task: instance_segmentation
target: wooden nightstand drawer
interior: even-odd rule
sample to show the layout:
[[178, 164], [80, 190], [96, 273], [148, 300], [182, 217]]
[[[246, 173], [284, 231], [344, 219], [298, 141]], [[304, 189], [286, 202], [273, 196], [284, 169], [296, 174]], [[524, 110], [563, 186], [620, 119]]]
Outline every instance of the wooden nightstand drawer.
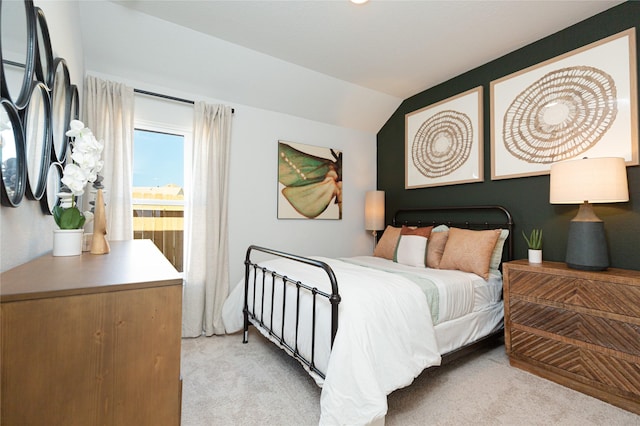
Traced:
[[532, 264], [522, 260], [503, 264], [505, 315], [505, 347], [512, 365], [634, 412], [640, 415], [640, 271], [624, 270], [612, 268], [606, 271], [582, 271], [570, 269], [564, 264], [555, 262]]
[[519, 296], [553, 302], [569, 306], [587, 308], [605, 312], [634, 317], [640, 319], [640, 286], [633, 286], [577, 277], [570, 277], [541, 272], [535, 274], [525, 271], [514, 271], [510, 279], [510, 292], [512, 297]]
[[603, 351], [581, 347], [521, 330], [513, 329], [512, 334], [512, 352], [516, 366], [519, 359], [534, 367], [533, 371], [525, 366], [525, 369], [544, 376], [548, 372], [563, 378], [567, 378], [602, 391], [635, 401], [640, 400], [640, 363], [627, 359], [617, 357]]
[[542, 305], [521, 300], [512, 300], [510, 301], [511, 321], [513, 325], [518, 324], [556, 335], [604, 347], [636, 356], [640, 361], [640, 325], [589, 314], [583, 311], [573, 311], [551, 306]]

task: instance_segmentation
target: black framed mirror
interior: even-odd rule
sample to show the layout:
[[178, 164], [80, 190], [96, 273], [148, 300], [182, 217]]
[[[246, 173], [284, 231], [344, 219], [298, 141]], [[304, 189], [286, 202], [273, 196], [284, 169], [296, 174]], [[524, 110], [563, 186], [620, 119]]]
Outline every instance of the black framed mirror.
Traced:
[[14, 1], [0, 1], [0, 57], [2, 69], [2, 77], [0, 81], [0, 89], [2, 97], [12, 101], [18, 109], [24, 108], [29, 101], [31, 85], [35, 66], [36, 35], [34, 6], [32, 0]]
[[27, 184], [28, 190], [26, 194], [30, 198], [37, 200], [41, 199], [46, 187], [46, 178], [49, 168], [51, 145], [51, 104], [47, 88], [42, 82], [33, 82], [29, 102], [25, 111], [24, 124], [26, 165], [27, 173]]
[[26, 178], [25, 143], [23, 130], [18, 111], [15, 107], [12, 102], [7, 99], [0, 98], [0, 165], [1, 195], [0, 200], [3, 206], [17, 207], [20, 203], [25, 193]]
[[36, 69], [35, 67], [36, 78], [50, 88], [52, 85], [54, 64], [53, 61], [53, 52], [48, 27], [44, 13], [41, 8], [35, 6], [36, 24], [37, 45], [36, 56]]
[[72, 84], [71, 87], [71, 107], [70, 105], [71, 116], [69, 117], [69, 121], [79, 119], [79, 93], [78, 89], [76, 85]]
[[68, 138], [65, 134], [69, 127], [71, 108], [72, 95], [69, 72], [65, 60], [61, 58], [56, 58], [54, 62], [54, 66], [52, 88], [51, 121], [53, 152], [56, 160], [60, 162], [64, 161], [67, 149]]
[[49, 167], [46, 179], [46, 187], [45, 192], [40, 201], [43, 212], [50, 215], [53, 213], [53, 209], [59, 202], [58, 194], [62, 185], [61, 180], [63, 176], [63, 168], [61, 164], [57, 162], [52, 162]]

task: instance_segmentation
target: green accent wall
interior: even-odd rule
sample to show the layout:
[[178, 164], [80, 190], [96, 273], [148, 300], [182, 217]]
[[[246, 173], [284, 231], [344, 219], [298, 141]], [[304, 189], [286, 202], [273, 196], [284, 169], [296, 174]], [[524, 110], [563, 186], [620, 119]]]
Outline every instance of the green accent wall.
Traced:
[[[578, 205], [553, 205], [549, 203], [549, 175], [525, 177], [491, 181], [491, 167], [490, 82], [502, 77], [633, 27], [636, 27], [636, 58], [640, 58], [640, 1], [629, 1], [497, 59], [406, 99], [377, 133], [377, 187], [386, 192], [386, 217], [389, 224], [396, 209], [430, 206], [447, 206], [497, 204], [505, 206], [511, 211], [515, 225], [515, 258], [526, 258], [527, 247], [521, 232], [530, 232], [531, 228], [542, 228], [544, 232], [543, 256], [545, 260], [564, 261], [569, 220], [577, 213]], [[481, 85], [483, 90], [484, 182], [405, 190], [405, 115]], [[627, 167], [630, 196], [629, 203], [603, 204], [594, 205], [595, 212], [605, 223], [612, 267], [640, 270], [640, 166]]]

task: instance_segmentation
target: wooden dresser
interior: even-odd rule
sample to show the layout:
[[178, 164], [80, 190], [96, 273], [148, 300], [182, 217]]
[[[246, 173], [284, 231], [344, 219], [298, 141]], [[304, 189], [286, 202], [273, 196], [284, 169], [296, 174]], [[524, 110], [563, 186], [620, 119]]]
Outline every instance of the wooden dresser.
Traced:
[[504, 264], [505, 344], [511, 365], [525, 370], [636, 413], [640, 415], [640, 271], [613, 269], [601, 272], [580, 271], [567, 268], [564, 263], [546, 262], [536, 265], [520, 260]]
[[0, 274], [1, 368], [1, 391], [0, 419], [2, 426], [53, 425], [154, 425], [180, 425], [181, 392], [180, 369], [182, 278], [150, 240], [135, 240], [124, 242], [111, 242], [111, 253], [104, 255], [85, 254], [69, 257], [54, 257], [48, 254]]

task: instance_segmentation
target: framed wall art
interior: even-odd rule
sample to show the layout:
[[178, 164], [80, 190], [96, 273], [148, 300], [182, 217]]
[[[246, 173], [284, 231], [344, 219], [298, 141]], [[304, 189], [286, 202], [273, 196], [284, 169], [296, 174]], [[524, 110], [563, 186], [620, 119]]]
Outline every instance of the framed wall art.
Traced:
[[450, 98], [405, 115], [405, 188], [407, 189], [448, 185], [483, 181], [482, 87], [480, 86]]
[[552, 163], [575, 158], [592, 157], [623, 157], [628, 165], [638, 165], [638, 119], [635, 27], [544, 62], [491, 82], [491, 175], [493, 180], [517, 177], [548, 174]]
[[284, 141], [278, 141], [278, 206], [277, 211], [278, 219], [342, 219], [342, 152], [338, 150]]

